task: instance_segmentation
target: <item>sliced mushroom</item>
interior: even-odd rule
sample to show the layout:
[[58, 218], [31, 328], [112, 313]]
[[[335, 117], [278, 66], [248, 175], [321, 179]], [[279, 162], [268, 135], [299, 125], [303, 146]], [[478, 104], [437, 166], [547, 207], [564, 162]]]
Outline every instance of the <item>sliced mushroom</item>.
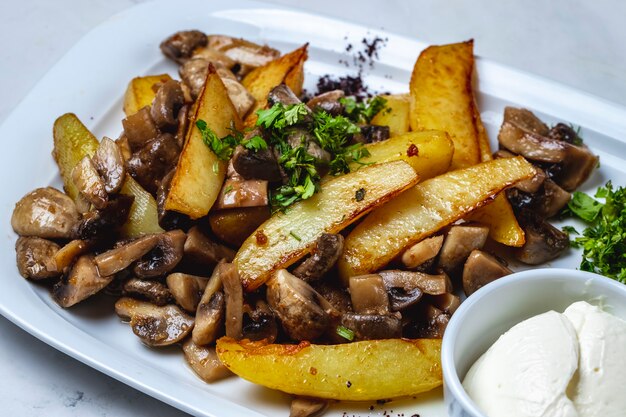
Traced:
[[165, 133], [160, 135], [155, 139], [149, 141], [126, 162], [126, 167], [130, 175], [148, 191], [153, 194], [155, 193], [161, 180], [175, 165], [178, 159], [180, 153], [180, 149], [174, 136], [168, 133]]
[[556, 175], [552, 179], [563, 188], [568, 191], [573, 191], [581, 185], [588, 179], [592, 172], [597, 166], [599, 161], [599, 157], [591, 152], [586, 146], [577, 146], [568, 144], [566, 157], [562, 164], [561, 168]]
[[328, 408], [329, 402], [328, 400], [316, 398], [296, 396], [292, 399], [290, 407], [290, 413], [289, 417], [314, 417], [319, 416]]
[[485, 252], [478, 250], [474, 250], [467, 259], [464, 266], [462, 280], [464, 292], [468, 296], [472, 294], [483, 286], [504, 276], [511, 274], [512, 272], [503, 261]]
[[155, 96], [151, 109], [151, 115], [157, 127], [163, 130], [171, 131], [177, 128], [178, 122], [177, 118], [180, 108], [184, 105], [185, 101], [181, 87], [179, 82], [174, 80], [169, 80], [161, 84]]
[[299, 278], [307, 282], [312, 282], [318, 280], [324, 276], [334, 265], [343, 251], [343, 245], [344, 239], [342, 235], [336, 234], [323, 233], [316, 241], [315, 246], [312, 251], [311, 256], [294, 269], [293, 274]]
[[327, 281], [314, 283], [314, 288], [322, 297], [325, 300], [332, 306], [332, 310], [336, 311], [340, 313], [349, 312], [353, 311], [350, 294], [347, 288], [340, 286], [335, 280], [329, 280]]
[[126, 268], [139, 259], [155, 247], [159, 243], [159, 239], [158, 235], [146, 235], [126, 244], [100, 254], [95, 257], [95, 262], [101, 275], [106, 276], [112, 275]]
[[268, 302], [277, 315], [283, 328], [289, 337], [298, 341], [308, 340], [313, 341], [322, 335], [326, 330], [330, 322], [329, 316], [325, 310], [320, 304], [324, 302], [320, 294], [305, 282], [291, 274], [286, 270], [277, 270], [267, 282], [267, 298]]
[[82, 255], [76, 262], [72, 268], [68, 276], [64, 276], [52, 289], [52, 297], [62, 307], [67, 308], [76, 304], [95, 294], [106, 287], [114, 279], [114, 275], [101, 275], [96, 266], [93, 255]]
[[208, 383], [217, 381], [233, 374], [219, 359], [216, 352], [215, 347], [201, 346], [196, 345], [192, 339], [188, 339], [182, 346], [186, 361], [199, 378]]
[[364, 125], [360, 127], [360, 133], [354, 136], [352, 140], [355, 142], [364, 143], [372, 143], [379, 142], [390, 138], [390, 130], [389, 126], [368, 125]]
[[165, 205], [171, 187], [171, 183], [177, 168], [173, 168], [170, 172], [165, 175], [159, 183], [156, 193], [156, 198], [158, 218], [158, 223], [164, 230], [183, 229], [187, 229], [191, 223], [191, 219], [187, 215], [171, 210], [166, 210]]
[[108, 238], [115, 235], [119, 229], [126, 221], [130, 213], [131, 206], [134, 201], [134, 197], [129, 195], [119, 194], [114, 198], [110, 198], [107, 204], [101, 209], [87, 212], [76, 226], [75, 231], [75, 235], [79, 238], [85, 240], [96, 238], [102, 240], [102, 238]]
[[182, 230], [173, 230], [157, 235], [157, 244], [138, 261], [133, 268], [133, 272], [140, 278], [152, 278], [165, 275], [175, 268], [183, 257], [183, 251], [186, 235]]
[[355, 336], [354, 340], [372, 340], [383, 339], [400, 338], [402, 334], [402, 321], [399, 313], [383, 314], [371, 314], [343, 313], [341, 320], [341, 325], [353, 331]]
[[504, 114], [504, 121], [512, 124], [519, 128], [520, 128], [527, 132], [544, 136], [549, 134], [549, 127], [546, 125], [530, 111], [526, 109], [510, 107], [505, 107]]
[[451, 282], [449, 278], [444, 272], [437, 275], [430, 275], [425, 273], [399, 270], [386, 270], [378, 273], [383, 279], [388, 291], [394, 288], [401, 288], [408, 292], [417, 288], [426, 294], [433, 295], [438, 295], [453, 291]]
[[198, 97], [206, 80], [208, 72], [209, 61], [201, 57], [195, 57], [184, 62], [179, 69], [179, 73], [184, 84], [188, 87], [192, 97], [194, 99]]
[[344, 109], [344, 105], [339, 101], [345, 97], [345, 92], [339, 89], [326, 92], [318, 95], [312, 98], [307, 102], [307, 106], [312, 110], [320, 109], [330, 114], [330, 115], [337, 116], [342, 114]]
[[74, 168], [71, 174], [73, 183], [87, 201], [99, 209], [105, 207], [108, 201], [108, 195], [106, 191], [104, 181], [100, 176], [92, 160], [89, 156], [85, 156]]
[[279, 103], [285, 106], [300, 104], [301, 102], [300, 100], [286, 84], [282, 83], [271, 90], [268, 96], [268, 101], [270, 105], [275, 105], [273, 104]]
[[267, 207], [260, 207], [242, 208], [216, 211], [209, 214], [209, 219], [211, 230], [216, 237], [234, 247], [239, 247], [245, 240], [249, 236], [265, 221], [271, 216], [271, 209]]
[[195, 313], [207, 283], [207, 279], [183, 273], [172, 273], [166, 277], [167, 286], [178, 305], [190, 313]]
[[389, 312], [390, 304], [383, 278], [377, 274], [368, 274], [370, 275], [354, 276], [349, 278], [349, 289], [351, 297], [351, 302], [355, 312], [361, 314], [384, 314]]
[[537, 265], [556, 258], [565, 250], [569, 247], [569, 239], [567, 235], [542, 219], [538, 219], [531, 213], [523, 214], [518, 217], [525, 233], [526, 242], [522, 247], [516, 250], [515, 255], [516, 259], [524, 263], [532, 265]]
[[440, 252], [438, 263], [443, 270], [450, 274], [456, 272], [474, 249], [482, 249], [486, 242], [490, 229], [486, 226], [475, 224], [464, 224], [462, 225], [456, 225], [451, 227], [447, 234]]
[[92, 249], [93, 242], [91, 241], [76, 239], [71, 241], [59, 249], [52, 257], [46, 265], [48, 270], [51, 271], [65, 272], [66, 268], [70, 267], [78, 258], [80, 256]]
[[[513, 189], [516, 189], [526, 193], [534, 193], [538, 191], [543, 183], [547, 177], [546, 173], [539, 167], [535, 166], [536, 174], [532, 178], [518, 182]], [[499, 158], [514, 157], [515, 155], [505, 150], [498, 150], [494, 155], [495, 158]]]
[[[203, 59], [207, 61], [212, 63], [217, 69], [227, 69], [229, 73], [230, 71], [237, 63], [222, 52], [212, 48], [204, 47], [200, 47], [193, 51], [192, 59]], [[232, 78], [236, 79], [233, 73]]]
[[439, 235], [437, 236], [429, 237], [419, 242], [412, 246], [403, 253], [401, 259], [402, 263], [409, 269], [417, 268], [422, 271], [429, 269], [433, 264], [442, 247], [444, 239], [444, 235]]
[[[246, 149], [242, 146], [238, 146], [235, 150], [232, 159], [232, 166], [238, 175], [247, 180], [253, 179], [274, 182], [281, 180], [281, 174], [279, 165], [273, 153], [270, 149], [255, 151]], [[249, 138], [255, 135], [248, 135]]]
[[150, 113], [150, 107], [148, 106], [142, 108], [134, 114], [128, 116], [121, 121], [124, 129], [124, 137], [126, 138], [132, 152], [135, 152], [142, 148], [150, 141], [154, 139], [158, 136], [159, 132], [155, 123]]
[[226, 336], [241, 340], [243, 333], [243, 289], [236, 266], [230, 263], [219, 263], [216, 268], [222, 282], [225, 298], [225, 326]]
[[525, 209], [531, 210], [538, 216], [542, 218], [549, 218], [557, 214], [567, 205], [571, 198], [571, 194], [563, 189], [550, 179], [546, 179], [538, 191], [533, 194], [525, 193], [515, 188], [507, 190], [507, 197], [512, 205], [516, 210]]
[[268, 186], [268, 182], [264, 180], [245, 180], [227, 179], [224, 184], [215, 204], [215, 209], [223, 209], [267, 206], [269, 203]]
[[432, 305], [440, 310], [446, 314], [452, 316], [461, 304], [461, 300], [459, 296], [451, 293], [440, 294], [442, 295], [430, 296], [429, 298]]
[[431, 305], [427, 305], [425, 308], [425, 320], [418, 325], [416, 337], [419, 338], [432, 338], [441, 339], [443, 336], [450, 318], [450, 316], [439, 309]]
[[323, 149], [311, 133], [307, 130], [299, 126], [295, 126], [287, 129], [285, 129], [286, 140], [292, 148], [296, 148], [300, 146], [305, 146], [306, 152], [317, 159], [317, 165], [327, 165], [331, 160], [331, 156], [329, 152]]
[[556, 141], [537, 134], [527, 132], [513, 124], [505, 121], [502, 125], [499, 132], [498, 137], [499, 144], [510, 151], [516, 154], [521, 155], [531, 160], [550, 163], [558, 163], [563, 161], [566, 157], [568, 148], [570, 145], [564, 142]]
[[132, 151], [128, 139], [124, 133], [122, 133], [120, 137], [116, 140], [115, 141], [116, 144], [121, 153], [124, 162], [128, 160], [132, 155]]
[[231, 249], [212, 241], [207, 235], [202, 232], [198, 226], [194, 226], [188, 231], [187, 238], [184, 245], [184, 258], [186, 263], [192, 264], [204, 269], [208, 268], [212, 268], [219, 262], [223, 260], [230, 263], [234, 258], [235, 252]]
[[253, 69], [267, 64], [280, 56], [280, 52], [266, 45], [261, 45], [239, 38], [235, 38], [223, 35], [211, 35], [207, 37], [208, 39], [208, 48], [220, 51], [238, 64], [233, 70], [237, 69], [237, 74], [240, 78], [245, 75]]
[[73, 229], [80, 219], [80, 215], [75, 204], [70, 197], [51, 187], [37, 189], [27, 194], [18, 201], [12, 214], [11, 223], [14, 231], [21, 236], [32, 236], [50, 239], [69, 239], [73, 237]]
[[196, 311], [196, 323], [192, 333], [192, 338], [195, 344], [200, 346], [209, 344], [214, 342], [224, 330], [225, 304], [225, 298], [222, 291], [221, 269], [216, 268], [208, 282]]
[[155, 347], [171, 345], [182, 340], [191, 332], [194, 325], [194, 319], [185, 313], [177, 306], [173, 305], [159, 306], [143, 301], [136, 300], [128, 297], [123, 297], [118, 300], [115, 305], [115, 310], [117, 315], [124, 320], [128, 320], [133, 331], [146, 345]]
[[193, 52], [197, 48], [207, 46], [207, 35], [198, 30], [179, 31], [165, 40], [160, 44], [160, 48], [164, 55], [173, 60], [180, 63], [191, 57]]
[[222, 75], [221, 79], [227, 91], [229, 97], [240, 117], [243, 119], [248, 112], [256, 102], [254, 97], [240, 82], [235, 79], [224, 77]]
[[178, 126], [177, 131], [175, 137], [178, 145], [181, 150], [183, 148], [185, 139], [189, 125], [190, 121], [190, 116], [192, 105], [190, 104], [186, 104], [181, 107], [178, 114]]
[[60, 249], [59, 245], [51, 241], [36, 237], [19, 237], [15, 245], [17, 265], [19, 273], [25, 278], [36, 280], [45, 279], [61, 275], [56, 269], [48, 269], [48, 265], [53, 261], [55, 255]]
[[550, 129], [545, 135], [546, 136], [552, 139], [566, 142], [571, 144], [576, 145], [580, 142], [580, 138], [578, 134], [572, 127], [567, 125], [563, 123], [558, 123]]
[[265, 340], [269, 343], [273, 343], [276, 339], [278, 332], [278, 327], [276, 321], [276, 317], [266, 302], [262, 300], [258, 300], [254, 309], [250, 311], [246, 311], [243, 318], [243, 326], [242, 333], [244, 339], [248, 339], [253, 341], [260, 340]]
[[97, 171], [104, 183], [105, 191], [110, 194], [119, 192], [123, 184], [125, 176], [124, 158], [120, 149], [116, 143], [109, 138], [104, 137], [100, 143], [92, 160]]
[[163, 306], [169, 304], [172, 300], [172, 295], [166, 285], [158, 281], [147, 280], [143, 280], [135, 278], [131, 278], [123, 284], [122, 289], [123, 294], [130, 297], [144, 299], [158, 306]]

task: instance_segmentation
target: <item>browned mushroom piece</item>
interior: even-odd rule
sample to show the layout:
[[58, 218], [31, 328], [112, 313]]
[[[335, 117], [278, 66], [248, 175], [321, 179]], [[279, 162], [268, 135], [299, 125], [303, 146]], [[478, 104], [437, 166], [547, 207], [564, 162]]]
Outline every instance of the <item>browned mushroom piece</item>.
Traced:
[[418, 327], [416, 337], [419, 338], [434, 338], [439, 339], [443, 337], [445, 330], [450, 319], [450, 315], [445, 313], [441, 310], [431, 305], [426, 305], [424, 313], [425, 319]]
[[[222, 52], [218, 50], [212, 48], [206, 47], [200, 47], [193, 51], [192, 59], [203, 59], [211, 63], [218, 69], [223, 69], [227, 70], [232, 74], [232, 78], [236, 79], [236, 77], [229, 71], [238, 64]], [[188, 60], [185, 64], [189, 62]]]
[[568, 149], [571, 145], [566, 143], [547, 138], [538, 134], [530, 133], [505, 120], [500, 129], [498, 136], [499, 144], [510, 151], [534, 161], [550, 163], [561, 163], [566, 157]]
[[532, 213], [527, 213], [523, 212], [517, 217], [525, 233], [526, 240], [524, 245], [515, 251], [515, 257], [521, 262], [532, 265], [537, 265], [556, 258], [569, 247], [569, 240], [568, 235], [553, 226], [544, 220], [536, 218]]
[[567, 205], [571, 198], [571, 194], [563, 189], [553, 181], [549, 179], [545, 179], [541, 187], [533, 194], [526, 193], [517, 188], [518, 187], [507, 190], [507, 197], [515, 210], [527, 209], [533, 211], [538, 217], [545, 218], [549, 218], [557, 214]]
[[208, 72], [209, 61], [201, 57], [195, 57], [183, 63], [179, 69], [179, 73], [184, 84], [189, 88], [192, 98], [197, 98], [201, 91], [206, 79]]
[[447, 234], [440, 252], [438, 260], [438, 265], [449, 274], [455, 273], [463, 264], [473, 249], [481, 249], [485, 245], [490, 229], [486, 226], [475, 224], [464, 224], [462, 225], [456, 225], [451, 227]]
[[304, 145], [306, 152], [317, 159], [316, 165], [320, 168], [325, 167], [331, 162], [331, 155], [329, 152], [322, 148], [313, 135], [305, 128], [296, 125], [285, 129], [285, 139], [293, 149], [294, 148]]
[[140, 278], [152, 278], [162, 276], [172, 271], [181, 260], [183, 256], [183, 251], [186, 235], [182, 230], [173, 230], [157, 235], [157, 244], [137, 261], [133, 269], [134, 274]]
[[198, 226], [194, 226], [188, 231], [187, 238], [184, 245], [184, 256], [185, 262], [195, 265], [202, 268], [213, 268], [219, 262], [223, 260], [230, 263], [234, 258], [235, 252], [231, 249], [212, 241], [207, 235], [202, 232]]
[[127, 117], [121, 121], [124, 129], [124, 135], [129, 145], [132, 152], [136, 152], [145, 146], [150, 141], [154, 139], [158, 136], [159, 132], [155, 123], [150, 113], [150, 107], [146, 106], [137, 111], [135, 114], [127, 116]]
[[132, 156], [132, 151], [128, 139], [124, 133], [123, 132], [120, 136], [115, 142], [119, 149], [123, 159], [124, 163]]
[[234, 247], [238, 247], [265, 221], [271, 216], [271, 211], [269, 207], [252, 207], [250, 208], [244, 208], [214, 211], [209, 214], [209, 221], [211, 230], [216, 237]]
[[156, 198], [158, 218], [158, 223], [164, 230], [183, 229], [187, 229], [191, 223], [189, 216], [175, 211], [165, 209], [165, 205], [171, 186], [171, 182], [176, 172], [176, 168], [173, 168], [170, 172], [165, 175], [159, 183], [156, 193]]
[[254, 97], [240, 82], [232, 78], [222, 76], [221, 79], [227, 91], [228, 95], [236, 110], [242, 120], [254, 105], [256, 101]]
[[143, 299], [152, 303], [158, 306], [163, 306], [169, 304], [172, 300], [172, 295], [166, 285], [158, 281], [148, 280], [143, 280], [136, 278], [132, 278], [126, 281], [125, 281], [122, 287], [122, 294], [129, 297]]
[[333, 310], [339, 313], [349, 312], [353, 311], [349, 290], [338, 284], [338, 282], [334, 280], [323, 281], [314, 283], [314, 288], [331, 306]]
[[171, 273], [166, 279], [167, 287], [171, 293], [177, 304], [190, 313], [195, 313], [207, 283], [208, 279], [188, 274], [180, 273]]
[[421, 271], [425, 271], [429, 269], [433, 266], [437, 256], [442, 248], [444, 237], [443, 235], [438, 235], [427, 238], [413, 245], [402, 254], [401, 260], [405, 267], [412, 269], [416, 268]]
[[[515, 184], [514, 189], [519, 190], [526, 193], [534, 193], [538, 191], [543, 183], [547, 177], [545, 171], [535, 165], [535, 175], [530, 179], [521, 181]], [[500, 149], [493, 154], [494, 158], [497, 159], [515, 157], [516, 155], [504, 149]]]
[[399, 338], [402, 336], [402, 322], [400, 313], [396, 313], [386, 314], [369, 314], [347, 313], [342, 314], [341, 319], [341, 325], [354, 332], [354, 341]]
[[19, 273], [25, 278], [36, 280], [46, 279], [59, 276], [61, 272], [54, 269], [49, 269], [47, 266], [54, 262], [54, 257], [61, 247], [53, 242], [48, 240], [36, 237], [19, 237], [15, 245], [17, 265]]
[[440, 310], [447, 315], [452, 316], [461, 304], [461, 300], [459, 296], [451, 293], [447, 293], [439, 295], [433, 296], [429, 296], [429, 299], [432, 305]]
[[73, 169], [71, 173], [73, 183], [82, 195], [87, 201], [98, 209], [105, 207], [108, 201], [108, 195], [106, 191], [104, 181], [100, 176], [92, 160], [89, 156], [85, 156]]
[[135, 197], [122, 194], [120, 194], [110, 199], [102, 209], [94, 210], [85, 213], [80, 222], [76, 225], [75, 232], [76, 237], [84, 240], [108, 238], [115, 235], [119, 229], [126, 221], [130, 213], [131, 207]]
[[504, 120], [527, 132], [545, 136], [549, 134], [549, 127], [545, 124], [530, 111], [522, 108], [505, 107], [504, 114]]
[[207, 47], [221, 52], [238, 64], [233, 69], [239, 77], [243, 77], [253, 69], [267, 64], [280, 56], [280, 52], [266, 45], [257, 44], [240, 38], [236, 38], [224, 35], [209, 35]]
[[232, 375], [231, 371], [219, 360], [216, 352], [215, 347], [201, 346], [196, 345], [192, 339], [187, 339], [182, 346], [186, 362], [200, 379], [208, 383], [214, 382]]
[[184, 96], [179, 82], [174, 80], [168, 80], [160, 85], [151, 107], [151, 115], [157, 127], [162, 130], [173, 131], [177, 128], [178, 122], [177, 118], [179, 111], [185, 102]]
[[391, 133], [389, 126], [369, 125], [363, 125], [359, 127], [361, 132], [355, 135], [352, 140], [355, 142], [366, 143], [374, 143], [382, 141], [389, 139]]
[[339, 89], [322, 93], [312, 98], [307, 102], [307, 106], [312, 110], [320, 109], [334, 116], [337, 116], [343, 113], [344, 107], [340, 100], [345, 97], [345, 92]]
[[248, 339], [254, 341], [261, 340], [265, 340], [269, 343], [273, 343], [275, 341], [278, 334], [278, 328], [275, 315], [266, 302], [262, 300], [258, 300], [254, 309], [247, 308], [244, 313], [242, 334], [244, 339]]
[[351, 297], [351, 302], [355, 312], [361, 314], [384, 314], [389, 312], [390, 308], [390, 302], [383, 279], [379, 274], [368, 274], [370, 275], [354, 276], [349, 278], [349, 289]]
[[322, 415], [328, 407], [329, 401], [325, 399], [321, 399], [317, 398], [296, 396], [292, 399], [290, 407], [290, 413], [289, 417], [316, 417]]
[[[255, 151], [246, 149], [242, 146], [238, 146], [235, 150], [231, 161], [234, 169], [238, 175], [247, 180], [251, 179], [264, 180], [274, 182], [281, 180], [281, 174], [279, 165], [273, 153], [270, 149]], [[252, 131], [256, 134], [247, 134], [248, 138], [260, 133], [257, 131]]]
[[394, 288], [402, 289], [407, 292], [410, 292], [417, 288], [425, 294], [434, 295], [438, 295], [454, 291], [449, 277], [444, 272], [434, 275], [419, 272], [396, 270], [385, 270], [378, 273], [383, 279], [388, 291]]
[[51, 271], [65, 272], [66, 268], [70, 267], [78, 258], [80, 256], [86, 253], [92, 249], [93, 242], [91, 241], [76, 239], [71, 241], [59, 249], [49, 260], [47, 264], [47, 269]]
[[206, 46], [208, 40], [206, 34], [198, 30], [179, 31], [166, 39], [160, 44], [160, 49], [165, 56], [179, 63], [181, 63], [192, 56], [193, 51], [197, 48]]
[[110, 276], [126, 268], [150, 251], [159, 243], [159, 235], [146, 235], [128, 243], [100, 254], [95, 257], [95, 262], [101, 274], [105, 276]]
[[104, 183], [105, 191], [110, 194], [119, 192], [123, 184], [125, 177], [125, 172], [124, 159], [121, 151], [118, 145], [110, 138], [104, 137], [100, 143], [92, 160], [93, 164]]
[[115, 310], [117, 315], [124, 320], [128, 321], [133, 331], [146, 345], [156, 347], [172, 345], [182, 340], [191, 332], [194, 325], [194, 319], [175, 305], [157, 306], [148, 302], [136, 300], [132, 298], [124, 297], [118, 300], [115, 305]]
[[343, 251], [343, 245], [344, 239], [342, 235], [336, 234], [323, 233], [316, 241], [310, 257], [306, 259], [297, 267], [293, 270], [293, 274], [299, 278], [309, 283], [320, 279], [333, 267]]
[[286, 270], [282, 269], [273, 273], [267, 283], [267, 301], [278, 317], [284, 330], [290, 338], [299, 341], [307, 340], [312, 341], [321, 336], [326, 330], [330, 322], [329, 315], [325, 309], [331, 306], [307, 283], [291, 274]]
[[[270, 92], [268, 96], [268, 101], [270, 106], [279, 103], [285, 106], [293, 105], [302, 103], [301, 101], [287, 85], [283, 83], [273, 88]], [[310, 109], [306, 108], [308, 111], [310, 114]]]
[[162, 179], [175, 165], [178, 159], [180, 153], [180, 149], [174, 136], [168, 133], [159, 134], [157, 138], [149, 141], [130, 158], [126, 163], [126, 167], [130, 175], [146, 189], [150, 193], [155, 194], [159, 184]]
[[478, 250], [474, 250], [467, 259], [464, 266], [462, 280], [464, 292], [468, 296], [476, 291], [483, 286], [504, 276], [511, 274], [512, 272], [503, 261], [485, 252]]
[[242, 180], [229, 178], [225, 182], [214, 206], [217, 209], [223, 209], [266, 206], [269, 205], [268, 182], [264, 180]]
[[52, 289], [52, 297], [61, 307], [68, 308], [95, 294], [104, 288], [113, 281], [114, 275], [103, 276], [98, 270], [94, 261], [93, 255], [83, 255], [76, 261], [69, 274], [63, 277]]
[[222, 292], [221, 269], [215, 268], [213, 273], [206, 286], [196, 311], [196, 322], [192, 334], [192, 338], [195, 344], [200, 346], [212, 343], [224, 332], [225, 302], [224, 292]]
[[70, 197], [51, 187], [34, 189], [17, 202], [11, 217], [11, 226], [16, 233], [22, 236], [31, 236], [49, 239], [72, 239], [75, 225], [80, 221], [80, 215], [75, 204]]
[[219, 263], [216, 268], [222, 283], [225, 299], [225, 330], [226, 336], [236, 339], [241, 339], [243, 334], [243, 289], [236, 266], [230, 263]]
[[599, 157], [591, 152], [586, 146], [577, 146], [568, 144], [566, 157], [557, 173], [553, 176], [553, 180], [563, 188], [568, 191], [573, 191], [581, 185], [588, 179], [592, 172], [598, 165]]
[[177, 131], [175, 136], [178, 147], [182, 150], [189, 125], [190, 122], [191, 104], [186, 104], [181, 107], [178, 114], [178, 126]]

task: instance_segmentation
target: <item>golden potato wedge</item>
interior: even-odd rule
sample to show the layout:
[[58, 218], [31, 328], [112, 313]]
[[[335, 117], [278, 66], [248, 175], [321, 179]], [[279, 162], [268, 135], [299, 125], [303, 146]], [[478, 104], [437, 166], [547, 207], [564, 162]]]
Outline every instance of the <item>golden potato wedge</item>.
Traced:
[[256, 68], [246, 75], [242, 81], [243, 85], [257, 101], [248, 114], [245, 120], [245, 126], [253, 126], [256, 122], [257, 118], [256, 111], [266, 107], [267, 103], [267, 97], [271, 89], [284, 82], [298, 95], [298, 89], [301, 93], [303, 77], [302, 67], [308, 55], [307, 51], [308, 43], [301, 47], [261, 67]]
[[409, 117], [410, 105], [410, 99], [409, 94], [395, 94], [393, 95], [383, 95], [382, 97], [386, 99], [386, 108], [380, 112], [372, 119], [371, 123], [375, 125], [385, 126], [389, 126], [391, 138], [392, 137], [408, 133], [410, 129]]
[[219, 358], [230, 371], [251, 382], [292, 394], [339, 400], [359, 401], [385, 399], [422, 393], [442, 385], [442, 375], [440, 359], [441, 339], [395, 339], [364, 341], [335, 345], [314, 345], [304, 342], [297, 345], [268, 344], [264, 342], [236, 341], [230, 338], [220, 338], [217, 343], [216, 350]]
[[238, 208], [216, 211], [209, 213], [209, 222], [212, 232], [220, 239], [234, 247], [239, 247], [245, 240], [249, 236], [265, 221], [270, 217], [271, 211], [269, 207], [254, 207]]
[[126, 175], [126, 177], [120, 193], [135, 197], [130, 209], [129, 217], [120, 230], [121, 238], [133, 239], [148, 234], [154, 234], [165, 232], [158, 224], [158, 214], [156, 201], [153, 196], [149, 193], [136, 181], [130, 175]]
[[241, 131], [241, 121], [224, 85], [214, 68], [210, 66], [205, 84], [196, 102], [195, 110], [177, 166], [165, 204], [165, 209], [179, 212], [187, 215], [195, 219], [206, 215], [214, 203], [222, 187], [226, 171], [226, 161], [220, 160], [210, 148], [204, 143], [201, 132], [196, 125], [197, 120], [204, 120], [220, 139], [229, 134], [229, 129], [233, 126]]
[[53, 139], [54, 143], [53, 156], [59, 168], [60, 174], [63, 181], [65, 191], [75, 202], [79, 196], [78, 190], [74, 184], [71, 174], [74, 167], [86, 156], [93, 156], [100, 143], [97, 139], [73, 113], [68, 113], [61, 116], [55, 120], [53, 128]]
[[345, 238], [343, 255], [337, 260], [341, 278], [346, 282], [352, 276], [361, 275], [377, 271], [409, 247], [451, 223], [463, 217], [473, 210], [489, 203], [499, 192], [521, 180], [532, 177], [535, 173], [533, 166], [522, 157], [516, 157], [489, 161], [467, 168], [449, 172], [419, 184], [383, 206], [375, 210]]
[[[371, 156], [360, 159], [361, 163], [382, 163], [397, 160], [403, 160], [411, 165], [422, 181], [447, 172], [451, 163], [454, 151], [454, 146], [447, 133], [439, 131], [424, 131], [420, 132], [411, 132], [382, 141], [365, 145]], [[354, 162], [349, 166], [352, 171], [359, 169], [363, 165]]]
[[410, 126], [413, 131], [429, 129], [440, 130], [449, 132], [455, 148], [451, 169], [463, 168], [480, 162], [480, 150], [477, 130], [474, 123], [475, 105], [471, 84], [474, 61], [472, 40], [466, 42], [440, 46], [430, 46], [421, 53], [414, 67], [410, 83]]
[[126, 116], [129, 116], [136, 113], [140, 109], [146, 106], [150, 106], [155, 97], [156, 93], [152, 87], [156, 84], [163, 83], [172, 79], [168, 74], [160, 74], [133, 78], [130, 82], [124, 95], [123, 110]]
[[389, 200], [417, 183], [418, 177], [414, 170], [404, 161], [396, 161], [387, 163], [369, 166], [348, 174], [334, 178], [323, 184], [321, 191], [310, 198], [296, 203], [284, 213], [277, 213], [264, 223], [250, 236], [244, 241], [234, 260], [246, 291], [252, 291], [264, 283], [274, 270], [287, 267], [306, 255], [313, 248], [318, 237], [323, 233], [336, 233], [377, 206]]

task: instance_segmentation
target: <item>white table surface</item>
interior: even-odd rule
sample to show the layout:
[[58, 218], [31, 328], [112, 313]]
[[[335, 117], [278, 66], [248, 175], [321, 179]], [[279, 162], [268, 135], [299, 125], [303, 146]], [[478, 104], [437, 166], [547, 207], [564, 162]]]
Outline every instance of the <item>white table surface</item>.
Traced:
[[[508, 65], [541, 75], [626, 106], [626, 26], [623, 22], [626, 11], [626, 3], [618, 0], [554, 0], [550, 1], [534, 0], [521, 1], [507, 0], [419, 0], [351, 1], [321, 0], [293, 2], [285, 0], [273, 0], [272, 3], [295, 4], [312, 11], [343, 17], [378, 28], [382, 28], [432, 43], [444, 43], [474, 38], [477, 54]], [[90, 368], [42, 343], [0, 316], [0, 416], [106, 417], [169, 416], [174, 417], [187, 415]], [[0, 124], [34, 85], [68, 49], [95, 25], [143, 0], [0, 0]], [[20, 138], [0, 138], [3, 142]], [[36, 122], [36, 108], [32, 119]]]

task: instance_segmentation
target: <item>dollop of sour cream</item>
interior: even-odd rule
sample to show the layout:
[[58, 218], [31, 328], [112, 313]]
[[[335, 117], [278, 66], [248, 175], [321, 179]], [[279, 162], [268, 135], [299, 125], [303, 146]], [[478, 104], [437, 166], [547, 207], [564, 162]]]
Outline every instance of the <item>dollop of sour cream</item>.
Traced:
[[626, 384], [626, 322], [585, 302], [576, 302], [567, 308], [563, 314], [552, 311], [530, 318], [516, 325], [503, 335], [479, 358], [466, 375], [463, 385], [468, 394], [482, 411], [489, 417], [626, 417], [626, 395], [622, 392]]

